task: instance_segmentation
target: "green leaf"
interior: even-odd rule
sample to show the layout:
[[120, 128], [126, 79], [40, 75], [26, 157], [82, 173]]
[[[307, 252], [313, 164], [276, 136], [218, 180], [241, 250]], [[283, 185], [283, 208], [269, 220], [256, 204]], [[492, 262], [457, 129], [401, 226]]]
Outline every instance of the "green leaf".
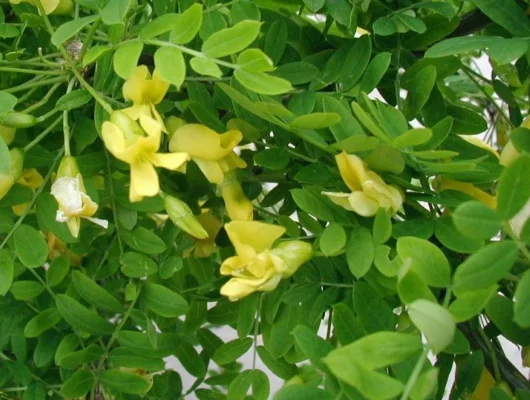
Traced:
[[325, 364], [321, 361], [325, 356], [331, 352], [334, 348], [331, 344], [319, 336], [309, 328], [303, 325], [298, 325], [292, 332], [292, 334], [298, 347], [314, 365], [321, 369], [326, 370]]
[[154, 57], [155, 67], [160, 75], [161, 79], [176, 86], [178, 90], [183, 83], [186, 75], [186, 65], [181, 51], [175, 47], [165, 46], [159, 48], [155, 53]]
[[200, 38], [204, 41], [208, 39], [212, 35], [216, 32], [226, 28], [227, 24], [225, 18], [222, 13], [216, 10], [203, 14], [203, 21], [200, 28], [199, 33]]
[[129, 0], [114, 0], [106, 2], [107, 3], [100, 12], [101, 17], [102, 21], [105, 25], [113, 25], [123, 23], [126, 15], [129, 8], [132, 4]]
[[379, 271], [384, 275], [388, 277], [394, 277], [398, 275], [399, 270], [402, 266], [402, 262], [399, 257], [400, 256], [395, 256], [394, 259], [390, 260], [389, 255], [390, 255], [391, 247], [384, 245], [380, 244], [375, 246], [375, 251], [374, 264]]
[[148, 334], [136, 331], [121, 331], [118, 335], [118, 341], [121, 346], [129, 350], [133, 353], [144, 357], [153, 358], [164, 358], [176, 354], [178, 346], [181, 344], [181, 338], [175, 333], [157, 333], [157, 347], [154, 348], [148, 336]]
[[[342, 141], [333, 146], [340, 146], [339, 149], [353, 152], [359, 147], [364, 148], [355, 140], [364, 141], [369, 140], [376, 141], [376, 138], [365, 136], [363, 129], [356, 119], [352, 115], [351, 111], [340, 101], [330, 96], [326, 96], [322, 99], [323, 110], [328, 113], [335, 113], [339, 115], [341, 121], [329, 127], [337, 141]], [[347, 141], [343, 139], [350, 139]]]
[[46, 273], [46, 281], [48, 286], [52, 287], [56, 286], [61, 283], [68, 273], [70, 269], [70, 264], [68, 258], [65, 256], [59, 256], [52, 261]]
[[397, 137], [393, 140], [392, 144], [397, 147], [412, 147], [424, 144], [430, 140], [432, 136], [432, 131], [427, 128], [417, 128], [409, 130]]
[[467, 108], [463, 107], [454, 106], [449, 108], [448, 109], [448, 113], [453, 119], [453, 126], [452, 133], [457, 134], [472, 135], [481, 133], [487, 130], [488, 125], [485, 119], [479, 114]]
[[515, 36], [526, 37], [530, 36], [530, 23], [523, 9], [513, 0], [473, 0], [473, 3], [488, 17], [493, 21], [501, 26]]
[[489, 287], [505, 277], [511, 269], [517, 258], [518, 252], [518, 247], [516, 243], [506, 240], [489, 244], [479, 250], [466, 259], [463, 263], [458, 266], [454, 275], [454, 291], [457, 296], [466, 292]]
[[456, 208], [452, 215], [453, 222], [457, 229], [465, 235], [472, 238], [476, 236], [483, 239], [489, 239], [497, 234], [501, 227], [501, 222], [495, 211], [478, 201], [470, 201], [462, 204]]
[[84, 89], [75, 90], [64, 95], [58, 99], [56, 105], [56, 109], [65, 111], [66, 110], [70, 110], [81, 107], [91, 101], [92, 97], [90, 93]]
[[319, 244], [322, 251], [326, 256], [331, 256], [337, 253], [344, 248], [345, 244], [346, 246], [347, 237], [346, 233], [344, 229], [340, 224], [331, 222], [326, 228], [323, 232], [320, 238]]
[[287, 80], [294, 85], [299, 85], [307, 83], [312, 81], [319, 75], [319, 71], [317, 67], [312, 64], [305, 62], [291, 62], [279, 66], [274, 70], [273, 75], [274, 75]]
[[261, 15], [259, 9], [255, 4], [250, 1], [244, 0], [240, 0], [231, 6], [230, 12], [232, 23], [235, 24], [245, 20], [255, 20], [260, 21]]
[[0, 23], [0, 38], [1, 38], [5, 39], [14, 38], [20, 35], [20, 33], [19, 29], [15, 26], [11, 24], [4, 23]]
[[1, 249], [0, 252], [0, 296], [5, 296], [9, 290], [13, 281], [14, 277], [14, 264], [13, 259], [9, 251], [5, 249]]
[[492, 38], [487, 36], [465, 36], [461, 37], [458, 37], [447, 39], [435, 44], [427, 50], [424, 57], [431, 58], [439, 58], [457, 54], [480, 50], [486, 48], [491, 44]]
[[184, 11], [173, 25], [173, 29], [170, 35], [170, 40], [171, 42], [179, 45], [188, 43], [196, 36], [203, 22], [203, 13], [202, 4], [194, 4]]
[[521, 329], [518, 324], [514, 322], [514, 302], [509, 298], [508, 298], [498, 294], [491, 298], [486, 307], [486, 314], [490, 321], [492, 321], [505, 338], [514, 343], [524, 346], [530, 345], [530, 329]]
[[150, 231], [143, 227], [140, 226], [132, 231], [121, 232], [121, 235], [124, 242], [133, 249], [147, 254], [160, 254], [166, 250], [166, 245], [163, 240], [154, 233]]
[[126, 80], [130, 78], [138, 63], [138, 61], [144, 46], [142, 41], [138, 40], [131, 40], [133, 41], [125, 42], [118, 47], [114, 55], [113, 60], [113, 66], [114, 70], [119, 77]]
[[106, 370], [100, 373], [99, 378], [100, 382], [106, 387], [114, 391], [129, 394], [141, 395], [147, 393], [150, 389], [152, 383], [145, 377], [129, 372], [117, 369], [109, 369], [111, 370]]
[[247, 393], [250, 388], [252, 384], [253, 375], [251, 370], [247, 370], [240, 373], [232, 382], [228, 387], [227, 400], [245, 400]]
[[504, 170], [500, 178], [497, 190], [498, 210], [499, 215], [505, 220], [512, 218], [520, 211], [527, 202], [530, 197], [530, 174], [526, 173], [530, 170], [530, 155], [525, 153], [521, 155]]
[[119, 313], [124, 311], [122, 304], [111, 294], [106, 290], [80, 271], [72, 271], [72, 282], [75, 289], [84, 300], [103, 310], [113, 312]]
[[[436, 82], [437, 72], [436, 68], [432, 65], [428, 65], [417, 72], [410, 85], [404, 105], [403, 112], [409, 121], [410, 120], [414, 119], [421, 110], [424, 107], [428, 100]], [[424, 143], [422, 142], [417, 144]]]
[[82, 350], [71, 352], [60, 357], [59, 367], [66, 369], [75, 369], [82, 365], [91, 363], [96, 361], [100, 359], [103, 353], [103, 349], [99, 346], [95, 344], [89, 346], [82, 349]]
[[312, 12], [316, 12], [320, 10], [324, 5], [326, 1], [324, 0], [303, 0], [304, 5]]
[[274, 66], [272, 60], [260, 49], [253, 48], [242, 51], [237, 58], [237, 64], [242, 68], [246, 70], [257, 72], [269, 72], [274, 70]]
[[334, 396], [330, 393], [309, 384], [295, 384], [293, 385], [285, 386], [280, 389], [274, 396], [274, 400], [333, 400]]
[[346, 251], [346, 257], [349, 268], [353, 275], [358, 279], [365, 275], [369, 270], [374, 260], [375, 250], [371, 232], [367, 228], [359, 227], [353, 230], [349, 239]]
[[297, 129], [321, 129], [329, 127], [339, 123], [341, 121], [341, 117], [337, 113], [329, 112], [324, 112], [320, 113], [315, 113], [303, 115], [297, 117], [289, 124], [292, 128]]
[[46, 242], [41, 233], [31, 226], [25, 225], [21, 225], [15, 230], [14, 237], [15, 250], [20, 261], [28, 268], [35, 268], [43, 265], [46, 261], [48, 257], [48, 247]]
[[287, 93], [293, 89], [289, 81], [260, 72], [255, 72], [242, 69], [237, 69], [234, 73], [235, 78], [244, 86], [248, 89], [260, 94], [271, 95], [277, 95]]
[[521, 278], [517, 286], [514, 296], [516, 300], [514, 307], [514, 321], [520, 326], [524, 328], [530, 328], [530, 271], [526, 271]]
[[522, 127], [517, 127], [510, 132], [510, 139], [515, 148], [520, 152], [527, 151], [525, 152], [530, 152], [530, 129]]
[[11, 94], [4, 91], [0, 91], [0, 114], [3, 114], [10, 111], [13, 111], [15, 106], [16, 105], [18, 101], [17, 97]]
[[375, 34], [382, 36], [390, 36], [397, 32], [397, 26], [393, 19], [388, 16], [384, 16], [379, 18], [374, 22], [372, 27]]
[[371, 333], [381, 331], [391, 331], [395, 329], [396, 317], [393, 313], [391, 308], [377, 292], [367, 283], [359, 282], [355, 284], [353, 292], [353, 302], [358, 318], [366, 332]]
[[230, 363], [235, 361], [245, 354], [249, 350], [252, 345], [253, 341], [251, 338], [242, 338], [240, 339], [236, 339], [229, 342], [225, 343], [218, 348], [216, 350], [212, 357], [212, 359], [217, 365], [222, 366]]
[[101, 317], [95, 312], [90, 310], [69, 296], [62, 294], [58, 294], [55, 299], [57, 308], [62, 317], [75, 329], [91, 334], [100, 335], [111, 334], [114, 330], [114, 325], [107, 320]]
[[122, 272], [127, 276], [133, 278], [140, 278], [144, 277], [149, 276], [158, 272], [158, 266], [154, 260], [150, 257], [146, 255], [134, 252], [125, 252], [120, 258], [121, 268]]
[[414, 324], [425, 336], [430, 349], [436, 354], [438, 354], [453, 342], [455, 334], [456, 326], [455, 322], [450, 312], [438, 304], [427, 300], [420, 299], [416, 301], [408, 306], [408, 314]]
[[379, 83], [388, 69], [391, 59], [391, 53], [385, 52], [381, 52], [374, 57], [366, 69], [362, 78], [360, 85], [360, 89], [362, 92], [369, 93], [376, 88]]
[[257, 346], [257, 352], [261, 360], [266, 367], [273, 373], [278, 377], [282, 379], [287, 380], [293, 377], [297, 373], [297, 369], [296, 365], [291, 365], [281, 358], [276, 359], [271, 356], [263, 346]]
[[24, 336], [30, 338], [34, 338], [39, 336], [48, 330], [54, 327], [61, 319], [60, 315], [55, 307], [52, 307], [41, 312], [30, 320], [26, 325], [24, 329]]
[[474, 253], [484, 245], [484, 241], [479, 238], [477, 234], [471, 237], [463, 235], [456, 227], [450, 217], [443, 217], [436, 220], [435, 231], [435, 236], [443, 245], [451, 250], [462, 253], [469, 254]]
[[524, 55], [528, 49], [529, 41], [526, 39], [511, 38], [513, 39], [505, 39], [493, 40], [490, 46], [488, 51], [488, 55], [499, 65], [504, 65], [509, 63], [518, 59]]
[[61, 393], [64, 397], [69, 398], [79, 398], [83, 397], [92, 389], [95, 379], [92, 373], [88, 370], [80, 369], [75, 372], [69, 379], [65, 381], [61, 389]]
[[310, 189], [307, 187], [303, 189], [295, 189], [291, 190], [292, 197], [299, 208], [310, 215], [323, 221], [336, 222], [342, 222], [347, 223], [351, 222], [349, 215], [345, 210], [330, 202], [326, 201], [327, 199], [315, 190]]
[[203, 360], [193, 346], [187, 342], [182, 342], [177, 348], [175, 354], [183, 366], [192, 376], [199, 377], [204, 377], [206, 371], [206, 367]]
[[279, 62], [283, 55], [285, 50], [288, 37], [288, 28], [286, 23], [283, 19], [277, 18], [270, 26], [265, 39], [264, 50], [267, 55], [272, 59], [275, 64]]
[[91, 23], [97, 21], [100, 17], [97, 15], [93, 15], [91, 16], [83, 17], [71, 20], [63, 24], [55, 31], [51, 37], [51, 41], [54, 46], [58, 47], [65, 42], [81, 31], [85, 27]]
[[42, 294], [45, 289], [40, 283], [35, 281], [30, 281], [20, 280], [12, 283], [10, 290], [11, 293], [16, 300], [28, 300], [37, 297]]
[[142, 297], [145, 304], [150, 310], [159, 315], [166, 318], [175, 318], [186, 313], [189, 307], [187, 301], [181, 296], [175, 292], [161, 285], [150, 283], [146, 283], [143, 288]]
[[388, 212], [384, 209], [380, 208], [375, 216], [372, 234], [373, 236], [373, 240], [375, 244], [382, 244], [386, 242], [391, 237], [392, 231], [392, 224], [390, 216]]
[[[169, 31], [174, 30], [178, 32], [175, 28], [179, 21], [181, 15], [174, 13], [169, 13], [161, 16], [150, 21], [143, 27], [138, 36], [143, 40], [151, 39]], [[202, 10], [202, 5], [198, 5]], [[200, 15], [202, 19], [202, 11]], [[178, 43], [174, 42], [176, 44], [182, 44]]]
[[297, 323], [299, 315], [298, 314], [298, 306], [289, 306], [284, 304], [280, 308], [270, 330], [270, 335], [268, 339], [264, 341], [265, 347], [274, 358], [278, 358], [284, 356], [289, 350], [293, 344], [294, 340], [290, 333]]
[[434, 244], [426, 240], [414, 237], [400, 237], [397, 242], [397, 252], [400, 258], [408, 267], [416, 272], [429, 286], [438, 287], [445, 287], [449, 285], [451, 272], [449, 263], [443, 252]]
[[266, 150], [255, 153], [254, 158], [255, 163], [265, 168], [273, 170], [282, 170], [286, 168], [289, 164], [291, 160], [289, 154], [286, 149], [282, 148], [272, 148]]
[[144, 369], [148, 371], [159, 371], [164, 370], [165, 364], [162, 359], [150, 358], [139, 356], [128, 349], [119, 347], [111, 351], [108, 356], [108, 361], [115, 367], [135, 368]]
[[208, 57], [219, 58], [242, 51], [250, 45], [258, 36], [260, 31], [261, 23], [257, 21], [247, 20], [239, 23], [230, 28], [227, 28], [214, 33], [205, 40], [202, 46], [201, 51], [207, 55]]
[[94, 62], [105, 54], [112, 50], [112, 46], [110, 45], [95, 45], [88, 50], [83, 57], [83, 66], [86, 66]]
[[332, 323], [333, 323], [334, 333], [342, 346], [344, 346], [351, 343], [365, 335], [364, 331], [355, 315], [351, 309], [343, 303], [338, 303], [333, 306]]
[[211, 59], [199, 57], [193, 57], [190, 61], [190, 65], [193, 70], [197, 73], [202, 75], [215, 77], [218, 78], [222, 77], [223, 73], [217, 64], [213, 61]]
[[465, 292], [457, 297], [457, 299], [453, 301], [449, 307], [449, 310], [453, 316], [456, 322], [460, 323], [470, 319], [479, 314], [485, 307], [492, 296], [497, 292], [498, 288], [496, 284], [492, 286], [484, 289], [479, 289], [471, 291]]

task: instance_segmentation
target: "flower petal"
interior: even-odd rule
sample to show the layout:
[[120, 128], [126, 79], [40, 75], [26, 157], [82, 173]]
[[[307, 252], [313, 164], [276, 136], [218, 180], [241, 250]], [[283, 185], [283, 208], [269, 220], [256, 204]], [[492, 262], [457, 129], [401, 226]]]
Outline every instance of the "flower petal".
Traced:
[[73, 237], [78, 238], [80, 229], [80, 225], [81, 221], [79, 217], [72, 217], [67, 219], [66, 223], [69, 230]]
[[350, 195], [349, 193], [339, 192], [322, 192], [322, 195], [324, 195], [328, 197], [332, 202], [344, 208], [349, 211], [353, 211], [348, 200]]
[[155, 105], [161, 102], [165, 96], [169, 88], [170, 84], [167, 82], [161, 79], [160, 75], [156, 68], [153, 73], [153, 77], [148, 88], [148, 92], [146, 97], [148, 97], [150, 102]]
[[30, 168], [32, 169], [27, 169], [23, 170], [21, 177], [19, 178], [18, 183], [31, 189], [36, 189], [40, 187], [44, 181], [42, 176], [40, 174], [35, 168]]
[[150, 156], [150, 160], [156, 167], [160, 167], [165, 168], [171, 170], [176, 170], [182, 166], [186, 162], [190, 159], [187, 153], [155, 153]]
[[232, 222], [225, 224], [225, 229], [229, 237], [235, 248], [238, 255], [242, 255], [247, 252], [249, 246], [257, 255], [266, 249], [270, 249], [275, 241], [285, 233], [285, 228], [280, 226], [256, 221], [232, 221]]
[[229, 131], [223, 135], [220, 135], [206, 126], [197, 124], [186, 124], [175, 131], [170, 141], [169, 148], [172, 152], [188, 152], [192, 158], [198, 158], [213, 161], [219, 161], [228, 155], [242, 138], [240, 131]]
[[83, 217], [93, 223], [102, 227], [105, 229], [108, 229], [108, 224], [110, 223], [106, 220], [97, 218], [89, 217]]
[[129, 158], [126, 152], [127, 147], [125, 138], [123, 133], [118, 127], [118, 126], [109, 121], [105, 121], [102, 126], [102, 138], [107, 149], [117, 158], [123, 161], [128, 162]]
[[122, 89], [123, 95], [124, 98], [133, 102], [135, 105], [144, 103], [144, 93], [146, 85], [146, 80], [150, 78], [150, 74], [148, 69], [146, 65], [141, 65], [136, 67], [131, 77], [127, 80], [125, 82]]
[[[131, 164], [131, 181], [130, 183], [132, 192], [134, 193], [135, 197], [140, 196], [151, 197], [157, 195], [159, 191], [159, 182], [157, 173], [153, 165], [147, 162], [140, 163]], [[130, 191], [130, 202], [137, 201], [138, 200], [133, 200]]]
[[231, 220], [253, 220], [253, 205], [244, 193], [238, 181], [234, 179], [229, 180], [224, 182], [221, 188], [221, 194], [225, 203], [225, 206], [227, 213]]
[[147, 104], [136, 104], [132, 106], [121, 110], [124, 113], [130, 118], [136, 121], [140, 118], [141, 115], [151, 115], [150, 106]]
[[219, 162], [215, 161], [211, 161], [202, 159], [194, 158], [193, 160], [205, 176], [209, 182], [219, 185], [223, 182], [224, 178], [224, 174]]
[[359, 190], [361, 190], [363, 182], [367, 179], [366, 174], [366, 169], [362, 160], [358, 156], [354, 155], [350, 155], [345, 152], [343, 152], [335, 157], [339, 170], [341, 176], [348, 187], [352, 192]]
[[351, 209], [358, 214], [362, 216], [367, 217], [374, 216], [377, 212], [380, 207], [377, 201], [365, 195], [363, 192], [358, 191], [352, 193], [349, 197], [349, 201]]

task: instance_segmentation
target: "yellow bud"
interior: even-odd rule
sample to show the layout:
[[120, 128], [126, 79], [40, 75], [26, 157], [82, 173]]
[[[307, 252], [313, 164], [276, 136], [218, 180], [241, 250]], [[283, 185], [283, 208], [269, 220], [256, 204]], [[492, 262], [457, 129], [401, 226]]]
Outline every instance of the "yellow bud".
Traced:
[[65, 156], [61, 161], [57, 173], [57, 178], [67, 177], [71, 177], [73, 178], [77, 177], [80, 173], [77, 163], [74, 157], [70, 156]]
[[22, 174], [23, 168], [24, 157], [24, 153], [21, 149], [15, 148], [10, 150], [10, 159], [11, 157], [10, 168], [8, 174], [11, 175], [14, 181], [18, 180]]
[[208, 238], [208, 234], [193, 214], [192, 211], [186, 203], [172, 196], [165, 196], [164, 203], [166, 211], [173, 223], [186, 232], [196, 238], [200, 239], [204, 239]]
[[5, 114], [0, 117], [0, 123], [5, 126], [13, 128], [25, 128], [34, 126], [37, 122], [37, 119], [33, 115], [17, 112], [10, 112]]
[[15, 181], [11, 175], [7, 174], [0, 174], [0, 199], [2, 199], [9, 191], [13, 185]]
[[271, 252], [283, 260], [286, 264], [286, 270], [282, 272], [282, 278], [287, 278], [293, 275], [297, 271], [299, 267], [312, 258], [313, 254], [312, 246], [308, 243], [297, 240], [289, 241], [282, 242], [274, 248]]
[[3, 139], [5, 141], [6, 145], [10, 145], [13, 141], [15, 136], [16, 130], [15, 128], [5, 127], [7, 126], [1, 125], [0, 126], [0, 135]]

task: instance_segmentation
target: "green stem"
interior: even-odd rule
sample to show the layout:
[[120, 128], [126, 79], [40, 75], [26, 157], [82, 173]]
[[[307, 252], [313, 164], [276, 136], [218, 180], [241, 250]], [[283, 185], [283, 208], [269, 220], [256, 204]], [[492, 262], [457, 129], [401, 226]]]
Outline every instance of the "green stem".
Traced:
[[28, 82], [5, 90], [5, 92], [14, 93], [37, 87], [51, 85], [64, 82], [68, 79], [65, 75], [45, 80], [40, 80]]
[[52, 71], [40, 70], [26, 69], [11, 67], [0, 67], [0, 72], [12, 72], [25, 74], [42, 75], [63, 75], [67, 72], [65, 71]]
[[58, 153], [53, 162], [41, 185], [35, 192], [26, 209], [16, 222], [12, 228], [4, 239], [0, 245], [1, 250], [6, 244], [15, 231], [22, 223], [30, 211], [33, 207], [38, 197], [42, 192], [50, 179], [54, 171], [56, 166], [63, 155], [63, 148]]
[[502, 380], [502, 376], [500, 372], [497, 356], [489, 338], [487, 336], [480, 324], [479, 320], [477, 323], [477, 330], [488, 350], [489, 355], [491, 356], [493, 367], [495, 379], [498, 383]]
[[162, 46], [173, 47], [178, 49], [184, 53], [186, 53], [195, 57], [202, 58], [206, 58], [220, 65], [236, 70], [240, 68], [240, 66], [235, 64], [230, 63], [214, 58], [207, 57], [204, 53], [188, 48], [184, 46], [178, 45], [172, 43], [159, 40], [145, 40], [143, 43], [158, 46]]
[[526, 259], [530, 262], [530, 252], [527, 248], [525, 243], [519, 240], [512, 231], [511, 228], [508, 223], [507, 224], [506, 222], [504, 231], [506, 232], [511, 239], [512, 240], [516, 243], [519, 248], [519, 249]]
[[[48, 102], [50, 98], [53, 94], [61, 85], [61, 83], [55, 83], [49, 90], [46, 94], [41, 100], [34, 104], [21, 111], [23, 113], [30, 113], [35, 110], [48, 103]], [[35, 88], [31, 90], [35, 90], [37, 88]]]
[[71, 69], [75, 76], [79, 81], [83, 87], [87, 90], [98, 103], [104, 108], [107, 113], [111, 114], [113, 111], [112, 107], [100, 96], [99, 95], [91, 85], [86, 82], [86, 81], [77, 70], [74, 66]]
[[256, 369], [257, 352], [258, 340], [259, 325], [261, 308], [262, 308], [263, 295], [261, 293], [259, 296], [258, 306], [256, 312], [254, 325], [253, 342], [254, 340], [253, 346], [253, 350], [252, 369]]
[[410, 394], [419, 378], [426, 360], [427, 360], [428, 351], [429, 351], [428, 347], [425, 347], [412, 372], [408, 380], [404, 390], [399, 400], [407, 400]]
[[59, 117], [53, 122], [41, 133], [34, 139], [23, 148], [23, 151], [26, 152], [28, 151], [36, 145], [48, 135], [61, 121], [62, 117], [63, 116]]
[[341, 288], [353, 288], [354, 286], [354, 284], [346, 284], [336, 283], [324, 282], [320, 282], [318, 283], [322, 286], [336, 287]]
[[37, 278], [37, 279], [45, 288], [48, 291], [52, 298], [55, 298], [55, 294], [48, 284], [46, 283], [34, 269], [30, 268], [27, 269]]
[[[63, 113], [63, 128], [64, 148], [65, 156], [71, 156], [70, 143], [70, 129], [68, 121], [68, 110], [64, 110]], [[66, 93], [67, 94], [71, 92], [75, 83], [75, 79], [71, 79], [71, 80], [68, 85]]]
[[59, 111], [60, 110], [58, 110], [54, 108], [48, 112], [42, 115], [37, 118], [37, 123], [43, 122], [53, 115]]
[[115, 197], [114, 185], [112, 179], [112, 172], [111, 168], [110, 157], [108, 152], [105, 148], [105, 154], [107, 163], [108, 181], [109, 192], [112, 206], [113, 219], [115, 224], [116, 234], [120, 251], [120, 255], [123, 255], [124, 251], [124, 248], [120, 234], [119, 222], [117, 213], [117, 209]]
[[398, 32], [397, 38], [396, 61], [396, 68], [395, 89], [396, 103], [398, 110], [401, 110], [401, 97], [400, 90], [401, 92], [400, 74], [401, 52], [401, 38], [399, 33]]
[[101, 22], [99, 19], [93, 23], [83, 43], [83, 46], [80, 53], [79, 60], [82, 61], [85, 54], [88, 49], [91, 45], [95, 34]]

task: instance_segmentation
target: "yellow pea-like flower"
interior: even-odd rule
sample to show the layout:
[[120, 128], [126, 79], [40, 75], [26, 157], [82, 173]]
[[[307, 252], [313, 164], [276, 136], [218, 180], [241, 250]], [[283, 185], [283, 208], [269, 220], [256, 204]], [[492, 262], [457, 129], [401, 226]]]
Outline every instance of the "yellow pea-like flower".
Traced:
[[223, 134], [219, 134], [206, 126], [198, 124], [187, 124], [179, 127], [172, 135], [169, 145], [170, 152], [185, 152], [189, 154], [192, 160], [196, 163], [208, 180], [212, 183], [219, 185], [223, 183], [225, 172], [237, 168], [246, 168], [246, 163], [234, 153], [234, 149], [241, 141], [243, 137], [241, 132], [236, 130], [231, 130]]
[[133, 102], [132, 106], [123, 110], [128, 116], [134, 120], [138, 120], [141, 115], [147, 115], [157, 120], [161, 124], [163, 132], [165, 130], [162, 118], [154, 106], [161, 102], [166, 94], [170, 84], [162, 80], [157, 70], [155, 69], [152, 76], [146, 65], [141, 65], [136, 67], [132, 75], [124, 84], [122, 90], [124, 98]]
[[[34, 191], [40, 187], [43, 183], [44, 179], [40, 174], [34, 167], [30, 169], [23, 170], [21, 175], [17, 182], [18, 183], [33, 190]], [[15, 215], [20, 216], [25, 212], [29, 204], [29, 202], [18, 204], [19, 205], [12, 206], [12, 210]]]
[[56, 221], [61, 222], [65, 222], [72, 236], [78, 238], [82, 218], [86, 219], [104, 228], [108, 228], [108, 221], [93, 217], [99, 207], [87, 194], [82, 177], [77, 166], [75, 158], [70, 156], [65, 156], [62, 160], [59, 166], [56, 178], [51, 188], [51, 193], [56, 200], [59, 206], [56, 214]]
[[48, 251], [48, 258], [52, 261], [61, 256], [66, 256], [72, 266], [76, 266], [81, 265], [82, 257], [72, 252], [68, 247], [66, 243], [61, 240], [52, 233], [48, 231], [47, 235]]
[[225, 176], [225, 179], [220, 187], [221, 195], [224, 201], [227, 213], [232, 221], [239, 220], [244, 220], [251, 221], [253, 218], [253, 206], [251, 202], [244, 193], [240, 184], [232, 173], [228, 172]]
[[497, 205], [496, 197], [489, 194], [470, 183], [457, 181], [444, 177], [437, 177], [433, 182], [433, 186], [435, 190], [441, 191], [448, 190], [452, 190], [459, 191], [465, 193], [493, 209], [495, 209]]
[[28, 3], [37, 7], [36, 1], [40, 1], [44, 10], [46, 15], [53, 14], [62, 14], [62, 15], [71, 13], [73, 9], [73, 4], [72, 0], [8, 0], [13, 4], [19, 4], [22, 2]]
[[121, 111], [114, 111], [109, 121], [104, 122], [102, 128], [102, 136], [106, 147], [116, 158], [129, 164], [131, 177], [129, 197], [131, 202], [141, 201], [145, 197], [149, 197], [157, 195], [160, 189], [158, 176], [155, 167], [160, 167], [171, 170], [178, 170], [189, 158], [188, 154], [183, 152], [177, 153], [158, 153], [161, 137], [162, 125], [150, 116], [144, 114], [140, 115], [138, 124]]
[[10, 145], [13, 141], [16, 133], [16, 129], [14, 128], [7, 127], [3, 125], [0, 125], [0, 135], [6, 144], [6, 145]]
[[293, 275], [301, 265], [311, 259], [313, 252], [310, 244], [296, 240], [281, 243], [273, 247], [274, 242], [284, 234], [285, 228], [270, 224], [254, 221], [234, 221], [225, 225], [225, 229], [231, 242], [234, 246], [237, 255], [227, 259], [222, 263], [220, 271], [222, 275], [233, 276], [221, 289], [221, 294], [228, 297], [232, 301], [238, 300], [257, 291], [272, 291], [277, 287], [280, 281]]
[[367, 169], [362, 159], [357, 156], [343, 152], [335, 157], [341, 177], [351, 191], [351, 193], [336, 192], [322, 192], [336, 204], [365, 217], [374, 216], [380, 207], [395, 213], [402, 207], [403, 201], [403, 196], [399, 189], [395, 186], [386, 184], [380, 176], [371, 170]]
[[204, 212], [196, 217], [196, 218], [206, 232], [208, 237], [200, 239], [194, 236], [193, 238], [195, 242], [193, 246], [184, 251], [184, 255], [188, 257], [193, 253], [194, 258], [205, 258], [210, 256], [215, 250], [215, 239], [222, 227], [222, 223], [220, 219], [208, 212]]

